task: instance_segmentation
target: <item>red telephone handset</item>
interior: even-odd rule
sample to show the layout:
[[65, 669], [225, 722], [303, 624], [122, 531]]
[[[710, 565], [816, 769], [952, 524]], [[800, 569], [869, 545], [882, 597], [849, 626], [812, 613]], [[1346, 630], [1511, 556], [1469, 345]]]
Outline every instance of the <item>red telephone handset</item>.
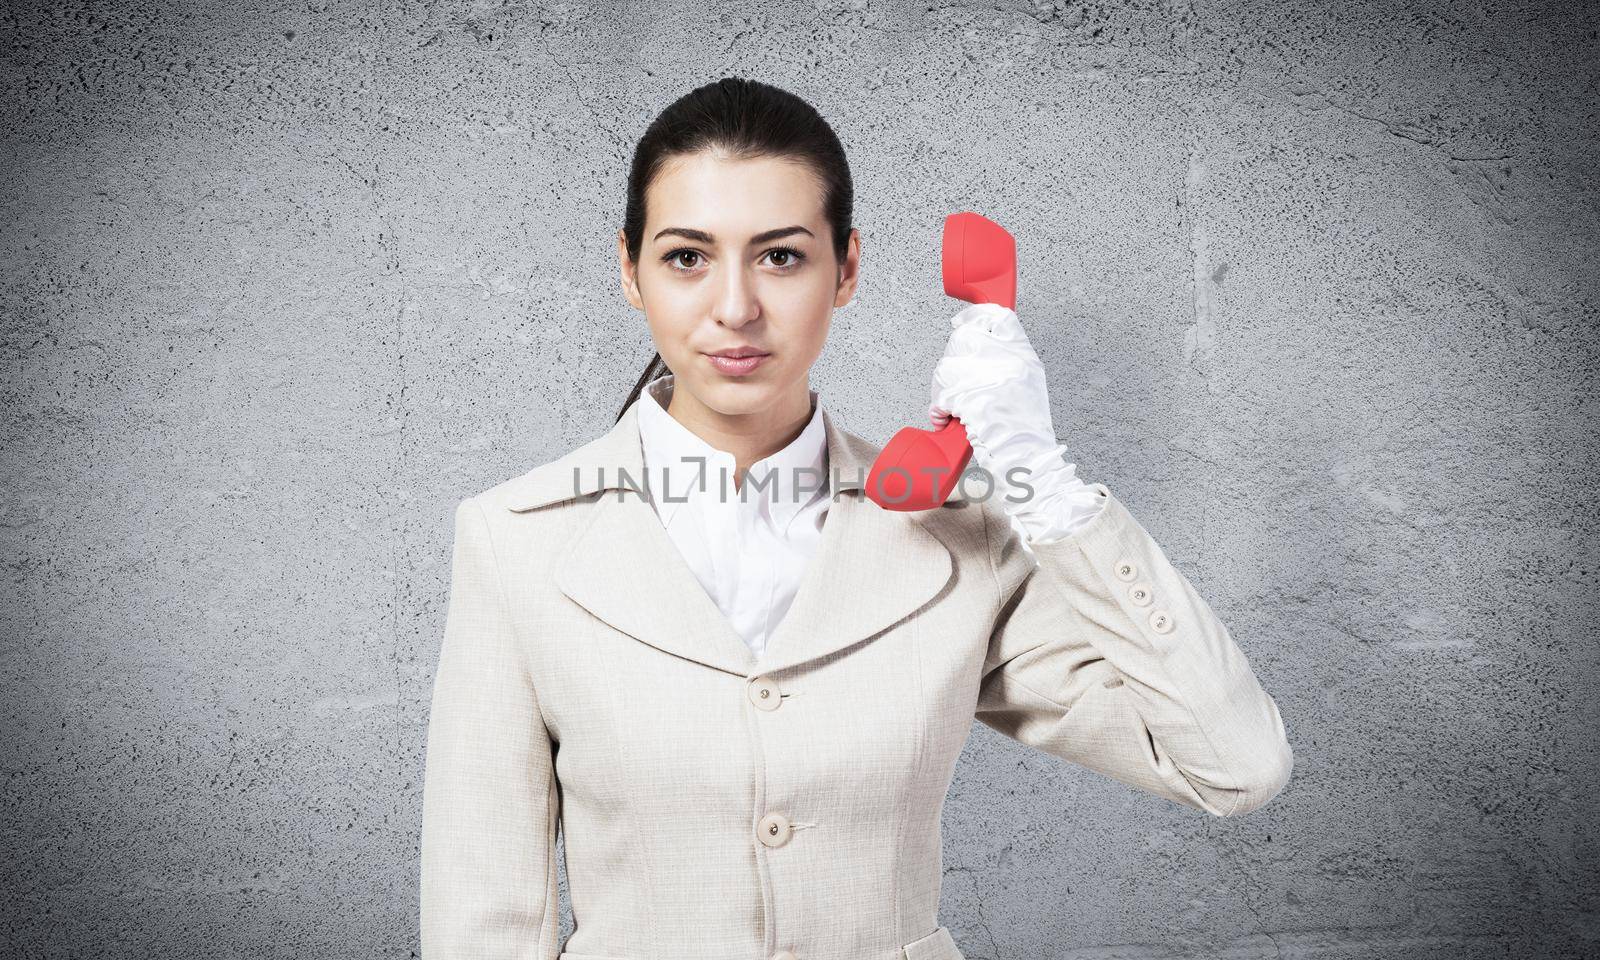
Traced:
[[[942, 505], [955, 488], [973, 453], [964, 426], [954, 417], [938, 431], [907, 426], [896, 433], [880, 452], [868, 474], [865, 494], [884, 509], [909, 512], [931, 509]], [[945, 293], [970, 303], [993, 303], [1015, 310], [1016, 278], [1015, 239], [1001, 226], [972, 211], [949, 215], [945, 220], [942, 247], [942, 270]]]

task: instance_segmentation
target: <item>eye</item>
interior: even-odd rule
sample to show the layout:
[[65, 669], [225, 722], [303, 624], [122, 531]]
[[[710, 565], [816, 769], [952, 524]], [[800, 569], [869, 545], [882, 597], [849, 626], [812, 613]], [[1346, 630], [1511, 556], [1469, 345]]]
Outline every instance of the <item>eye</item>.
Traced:
[[691, 272], [691, 271], [675, 265], [677, 258], [682, 255], [692, 256], [697, 257], [701, 255], [698, 252], [690, 248], [679, 248], [671, 251], [664, 255], [662, 260], [680, 272]]
[[785, 257], [786, 262], [782, 264], [775, 264], [786, 273], [798, 268], [805, 261], [806, 255], [797, 249], [790, 247], [775, 247], [768, 251], [769, 255], [776, 254]]

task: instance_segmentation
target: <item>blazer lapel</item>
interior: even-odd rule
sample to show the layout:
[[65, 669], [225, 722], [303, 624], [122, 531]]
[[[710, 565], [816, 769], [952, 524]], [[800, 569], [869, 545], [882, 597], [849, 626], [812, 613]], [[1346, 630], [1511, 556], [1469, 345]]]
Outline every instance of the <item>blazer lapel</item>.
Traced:
[[755, 661], [754, 655], [698, 581], [648, 501], [638, 493], [607, 491], [591, 508], [597, 515], [558, 564], [555, 581], [563, 593], [618, 630], [666, 652], [741, 676], [748, 675]]
[[592, 520], [556, 561], [555, 583], [564, 594], [616, 629], [668, 653], [743, 677], [780, 670], [823, 657], [882, 632], [933, 599], [949, 581], [954, 566], [947, 548], [910, 513], [886, 511], [865, 497], [862, 487], [879, 448], [835, 425], [824, 408], [832, 498], [819, 544], [807, 566], [793, 604], [758, 660], [709, 596], [675, 546], [643, 492], [644, 475], [635, 401], [611, 430], [559, 460], [523, 475], [507, 504], [517, 512], [576, 497], [591, 498]]
[[829, 508], [819, 545], [809, 563], [791, 608], [770, 637], [756, 668], [761, 673], [775, 672], [826, 656], [882, 633], [935, 598], [950, 580], [953, 566], [949, 550], [909, 513], [883, 510], [858, 489], [841, 493]]

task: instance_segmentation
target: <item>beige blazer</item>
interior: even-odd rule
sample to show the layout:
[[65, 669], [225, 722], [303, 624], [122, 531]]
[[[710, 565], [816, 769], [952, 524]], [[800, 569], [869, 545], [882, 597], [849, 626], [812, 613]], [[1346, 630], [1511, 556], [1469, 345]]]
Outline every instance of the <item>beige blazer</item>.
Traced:
[[[1287, 781], [1293, 760], [1278, 710], [1223, 624], [1120, 501], [1099, 483], [1104, 511], [1064, 542], [1036, 546], [1037, 566], [981, 483], [933, 512], [883, 511], [860, 490], [879, 447], [825, 420], [831, 472], [841, 483], [792, 608], [757, 659], [694, 578], [647, 500], [624, 485], [644, 482], [635, 404], [609, 432], [558, 459], [468, 498], [457, 506], [449, 603], [428, 728], [421, 857], [421, 942], [424, 960], [964, 960], [938, 913], [941, 881], [941, 807], [974, 718], [1017, 740], [1125, 783], [1220, 817], [1245, 814], [1271, 799]], [[560, 825], [575, 931], [559, 941], [556, 844]]]

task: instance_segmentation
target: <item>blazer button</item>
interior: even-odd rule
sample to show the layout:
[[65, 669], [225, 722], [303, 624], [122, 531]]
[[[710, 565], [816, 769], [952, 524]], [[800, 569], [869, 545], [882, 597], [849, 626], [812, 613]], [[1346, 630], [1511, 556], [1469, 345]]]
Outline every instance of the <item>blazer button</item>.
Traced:
[[781, 704], [781, 696], [777, 683], [765, 677], [756, 677], [751, 679], [747, 685], [747, 692], [752, 702], [760, 709], [770, 711], [778, 709]]
[[1121, 581], [1130, 582], [1134, 580], [1138, 574], [1138, 568], [1132, 561], [1124, 559], [1116, 563], [1114, 567], [1114, 573]]
[[762, 818], [758, 825], [758, 837], [762, 843], [770, 847], [780, 847], [788, 841], [792, 833], [792, 829], [789, 820], [781, 814], [771, 813]]
[[1129, 589], [1128, 594], [1131, 601], [1138, 606], [1149, 606], [1153, 600], [1153, 589], [1150, 584], [1142, 582], [1132, 585]]
[[1157, 632], [1163, 634], [1170, 633], [1174, 627], [1173, 618], [1163, 610], [1157, 609], [1151, 612], [1149, 616], [1150, 625]]

